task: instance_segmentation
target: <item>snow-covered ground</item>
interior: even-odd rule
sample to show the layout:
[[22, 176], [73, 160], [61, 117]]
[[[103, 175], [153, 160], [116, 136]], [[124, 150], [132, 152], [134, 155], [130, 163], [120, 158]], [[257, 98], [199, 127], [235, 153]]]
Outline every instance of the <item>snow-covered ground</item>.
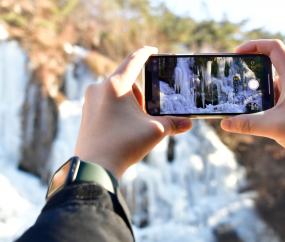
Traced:
[[[246, 242], [278, 241], [257, 214], [254, 205], [254, 198], [256, 194], [251, 192], [242, 194], [238, 193], [239, 189], [247, 183], [244, 168], [238, 164], [233, 153], [223, 145], [211, 127], [201, 121], [197, 121], [190, 132], [175, 136], [174, 159], [171, 163], [167, 161], [168, 138], [164, 139], [149, 155], [147, 161], [138, 163], [127, 171], [120, 182], [128, 204], [131, 209], [133, 216], [135, 236], [138, 242], [173, 242], [184, 241], [207, 242], [215, 241], [213, 230], [223, 223], [232, 226], [237, 235]], [[26, 64], [25, 54], [16, 42], [1, 42], [0, 47], [0, 93], [0, 208], [0, 241], [12, 241], [23, 233], [27, 228], [33, 224], [45, 203], [44, 199], [47, 188], [38, 178], [17, 169], [21, 142], [20, 113], [25, 93], [25, 85], [28, 74], [25, 68]], [[72, 155], [78, 133], [81, 116], [82, 97], [86, 86], [101, 79], [93, 77], [88, 71], [82, 71], [75, 76], [71, 64], [67, 69], [67, 96], [69, 100], [62, 103], [60, 107], [60, 118], [57, 136], [53, 144], [50, 160], [50, 171], [54, 171]], [[142, 221], [147, 221], [145, 228], [138, 228]], [[81, 90], [79, 94], [73, 90]], [[3, 63], [7, 63], [4, 69]], [[81, 71], [86, 67], [82, 66]]]
[[45, 203], [45, 195], [47, 190], [47, 186], [43, 184], [40, 179], [30, 174], [18, 170], [13, 161], [1, 157], [0, 160], [0, 232], [0, 242], [11, 242], [17, 238], [28, 228], [34, 223]]

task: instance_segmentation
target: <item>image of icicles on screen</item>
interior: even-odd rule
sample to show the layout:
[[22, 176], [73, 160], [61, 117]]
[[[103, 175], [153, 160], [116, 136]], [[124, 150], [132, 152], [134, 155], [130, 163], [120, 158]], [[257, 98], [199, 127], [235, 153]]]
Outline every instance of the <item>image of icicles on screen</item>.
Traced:
[[262, 111], [262, 97], [261, 86], [263, 75], [262, 58], [258, 57], [198, 57], [186, 58], [180, 57], [174, 58], [159, 58], [159, 74], [160, 96], [160, 113], [163, 114], [222, 113], [248, 113]]

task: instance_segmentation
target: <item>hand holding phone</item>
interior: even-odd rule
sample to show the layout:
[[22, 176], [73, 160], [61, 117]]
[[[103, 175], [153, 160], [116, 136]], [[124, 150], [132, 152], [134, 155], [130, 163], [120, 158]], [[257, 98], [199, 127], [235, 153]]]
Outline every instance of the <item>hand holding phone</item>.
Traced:
[[157, 48], [143, 47], [134, 52], [127, 57], [113, 74], [102, 83], [90, 85], [86, 90], [82, 116], [81, 125], [75, 149], [74, 155], [80, 157], [80, 159], [98, 164], [109, 170], [119, 179], [128, 167], [139, 161], [167, 135], [175, 134], [188, 131], [192, 125], [190, 119], [181, 117], [153, 117], [143, 112], [142, 105], [142, 94], [135, 81], [143, 65], [150, 55], [157, 53]]
[[241, 115], [225, 119], [221, 123], [221, 127], [225, 130], [231, 132], [248, 134], [267, 137], [273, 139], [278, 143], [284, 147], [285, 147], [285, 47], [283, 43], [279, 40], [254, 40], [246, 43], [235, 49], [235, 52], [240, 54], [245, 53], [252, 52], [257, 53], [261, 53], [269, 56], [279, 76], [275, 78], [274, 87], [276, 106], [266, 111], [259, 113], [255, 115]]

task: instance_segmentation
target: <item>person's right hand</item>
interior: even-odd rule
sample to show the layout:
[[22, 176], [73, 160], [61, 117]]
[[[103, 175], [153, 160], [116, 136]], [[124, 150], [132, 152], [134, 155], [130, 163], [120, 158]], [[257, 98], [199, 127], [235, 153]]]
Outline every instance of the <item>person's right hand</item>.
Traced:
[[235, 53], [246, 53], [251, 52], [261, 53], [269, 56], [279, 75], [275, 80], [274, 95], [275, 93], [276, 106], [266, 111], [256, 114], [250, 114], [240, 115], [222, 120], [221, 127], [226, 131], [238, 133], [248, 134], [267, 137], [273, 139], [285, 148], [285, 45], [279, 40], [253, 40], [255, 41], [250, 41], [242, 45], [235, 49]]
[[186, 117], [163, 116], [159, 117], [150, 116], [143, 111], [143, 95], [139, 88], [135, 83], [136, 79], [149, 56], [157, 53], [158, 49], [151, 47], [142, 47], [128, 56], [113, 74], [102, 83], [89, 85], [85, 93], [85, 103], [84, 103], [80, 130], [75, 148], [74, 155], [85, 161], [93, 162], [102, 166], [110, 171], [119, 179], [127, 168], [138, 162], [148, 153], [167, 135], [172, 135], [188, 131], [192, 126], [191, 120]]

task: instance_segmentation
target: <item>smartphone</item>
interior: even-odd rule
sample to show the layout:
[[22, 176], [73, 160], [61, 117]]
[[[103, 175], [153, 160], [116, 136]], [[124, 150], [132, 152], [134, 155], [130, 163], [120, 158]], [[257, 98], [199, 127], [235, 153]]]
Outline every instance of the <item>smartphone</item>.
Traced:
[[274, 97], [272, 64], [268, 56], [261, 54], [241, 54], [227, 53], [225, 54], [191, 54], [187, 55], [173, 54], [159, 54], [150, 56], [143, 68], [144, 96], [144, 108], [147, 113], [154, 116], [172, 115], [179, 116], [189, 116], [192, 118], [221, 118], [228, 117], [239, 114], [245, 114], [263, 111], [274, 107]]

